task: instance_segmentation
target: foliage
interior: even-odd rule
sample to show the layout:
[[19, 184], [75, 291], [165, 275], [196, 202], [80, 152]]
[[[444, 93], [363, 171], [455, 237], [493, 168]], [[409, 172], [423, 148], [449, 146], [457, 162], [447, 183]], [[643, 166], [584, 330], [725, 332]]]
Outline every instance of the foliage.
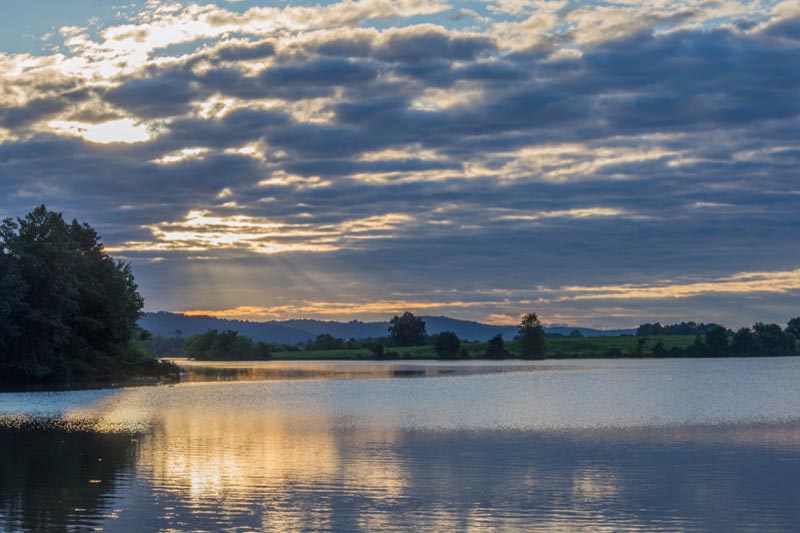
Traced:
[[205, 333], [191, 336], [187, 339], [184, 353], [186, 357], [198, 360], [266, 360], [271, 358], [270, 346], [263, 342], [253, 342], [250, 338], [243, 336], [232, 330], [221, 331], [211, 330]]
[[789, 320], [785, 331], [796, 339], [800, 340], [800, 317], [796, 317]]
[[384, 346], [381, 344], [374, 344], [370, 350], [370, 354], [373, 359], [382, 359], [384, 355]]
[[744, 357], [749, 355], [753, 355], [759, 352], [759, 347], [755, 336], [750, 328], [742, 328], [737, 330], [733, 336], [730, 349], [732, 355]]
[[461, 342], [457, 335], [454, 332], [446, 331], [438, 334], [435, 338], [434, 345], [434, 349], [438, 357], [445, 359], [457, 359], [461, 354]]
[[182, 357], [184, 353], [186, 343], [186, 339], [181, 336], [170, 338], [158, 336], [153, 336], [150, 338], [139, 342], [145, 348], [160, 357]]
[[120, 377], [130, 373], [138, 374], [140, 369], [153, 370], [153, 357], [136, 343], [140, 333], [137, 324], [143, 305], [129, 264], [116, 261], [105, 253], [98, 233], [87, 224], [65, 222], [61, 214], [50, 211], [42, 204], [23, 218], [5, 219], [0, 227], [0, 376], [6, 381], [64, 381], [77, 378]]
[[716, 356], [725, 356], [729, 354], [730, 348], [728, 341], [728, 333], [725, 327], [714, 325], [706, 332], [704, 341], [709, 355]]
[[306, 350], [336, 350], [348, 347], [343, 339], [334, 337], [332, 335], [325, 333], [317, 336], [313, 341], [309, 341], [306, 345]]
[[660, 322], [642, 324], [637, 329], [636, 336], [643, 337], [665, 335], [705, 335], [712, 327], [720, 327], [716, 324], [696, 323], [691, 321], [676, 324], [664, 326]]
[[522, 316], [519, 328], [518, 344], [521, 358], [526, 359], [540, 359], [545, 357], [545, 340], [544, 329], [536, 313], [530, 313]]
[[796, 344], [794, 336], [783, 331], [781, 327], [777, 324], [766, 324], [758, 322], [752, 328], [756, 338], [760, 354], [766, 356], [777, 356], [792, 355], [796, 353]]
[[396, 347], [416, 346], [424, 344], [426, 335], [425, 322], [420, 318], [409, 312], [405, 312], [402, 316], [395, 315], [390, 321], [390, 325], [388, 330], [392, 345]]
[[488, 341], [484, 353], [484, 357], [491, 359], [504, 359], [510, 356], [509, 352], [505, 347], [505, 343], [500, 332]]

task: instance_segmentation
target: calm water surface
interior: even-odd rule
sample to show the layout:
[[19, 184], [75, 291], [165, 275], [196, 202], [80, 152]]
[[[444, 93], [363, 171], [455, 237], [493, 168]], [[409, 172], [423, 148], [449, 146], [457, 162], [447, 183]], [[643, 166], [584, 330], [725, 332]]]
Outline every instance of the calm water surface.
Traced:
[[800, 358], [765, 359], [556, 361], [531, 364], [264, 363], [194, 367], [180, 385], [96, 391], [0, 393], [0, 531], [236, 531], [800, 531]]

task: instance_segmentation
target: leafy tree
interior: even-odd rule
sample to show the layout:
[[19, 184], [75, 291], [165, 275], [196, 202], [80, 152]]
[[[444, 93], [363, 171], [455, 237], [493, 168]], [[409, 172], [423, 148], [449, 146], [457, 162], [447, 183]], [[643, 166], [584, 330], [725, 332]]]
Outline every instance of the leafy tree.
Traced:
[[758, 322], [753, 327], [760, 354], [766, 356], [776, 356], [793, 355], [796, 351], [796, 344], [794, 336], [788, 333], [784, 332], [778, 324], [766, 324]]
[[796, 339], [800, 340], [800, 317], [796, 317], [789, 320], [787, 325], [786, 332], [792, 335]]
[[271, 346], [262, 342], [254, 343], [250, 338], [240, 335], [234, 330], [219, 331], [214, 329], [204, 333], [190, 336], [186, 341], [184, 356], [198, 360], [262, 360], [271, 358]]
[[524, 359], [540, 359], [544, 358], [545, 350], [545, 340], [544, 329], [536, 313], [530, 313], [522, 316], [519, 328], [519, 334], [518, 343], [520, 350], [520, 356]]
[[457, 335], [454, 332], [446, 331], [438, 334], [435, 339], [434, 344], [434, 349], [438, 356], [438, 357], [446, 359], [457, 359], [461, 353], [461, 342]]
[[329, 334], [319, 334], [313, 341], [309, 341], [306, 347], [307, 350], [315, 351], [334, 350], [342, 349], [347, 345], [343, 339], [334, 337]]
[[379, 343], [375, 343], [370, 349], [370, 354], [373, 359], [383, 359], [384, 355], [384, 346]]
[[698, 334], [695, 338], [692, 344], [686, 348], [686, 353], [691, 356], [700, 357], [704, 357], [707, 353], [707, 347], [704, 341], [702, 336]]
[[395, 315], [390, 321], [390, 325], [388, 330], [392, 345], [397, 347], [416, 346], [424, 344], [426, 334], [425, 323], [422, 319], [417, 317], [410, 312], [406, 312], [401, 316]]
[[116, 261], [105, 253], [99, 235], [88, 224], [66, 223], [60, 213], [49, 211], [43, 204], [22, 218], [3, 220], [0, 231], [0, 316], [5, 315], [2, 328], [4, 349], [0, 351], [0, 376], [13, 381], [54, 380], [103, 376], [120, 376], [157, 368], [156, 360], [137, 343], [139, 331], [137, 324], [143, 304], [129, 264]]
[[637, 344], [635, 353], [639, 357], [643, 356], [645, 346], [649, 340], [649, 338], [638, 338], [637, 340]]
[[500, 332], [488, 341], [484, 356], [489, 359], [502, 359], [506, 358], [511, 354], [506, 350], [504, 341], [501, 333]]
[[658, 322], [653, 324], [649, 323], [643, 324], [639, 326], [636, 331], [636, 336], [643, 337], [651, 336], [655, 336], [663, 334], [663, 326]]
[[664, 342], [659, 341], [653, 346], [652, 351], [652, 355], [658, 357], [664, 357], [667, 353], [667, 351], [663, 343]]
[[576, 328], [571, 331], [568, 336], [571, 338], [583, 338], [584, 336], [580, 330]]
[[755, 336], [750, 328], [741, 328], [735, 332], [731, 340], [730, 353], [733, 355], [742, 357], [758, 355], [759, 353], [759, 347]]
[[706, 333], [704, 342], [709, 353], [709, 355], [722, 357], [728, 355], [729, 349], [728, 336], [726, 328], [715, 324], [711, 326]]

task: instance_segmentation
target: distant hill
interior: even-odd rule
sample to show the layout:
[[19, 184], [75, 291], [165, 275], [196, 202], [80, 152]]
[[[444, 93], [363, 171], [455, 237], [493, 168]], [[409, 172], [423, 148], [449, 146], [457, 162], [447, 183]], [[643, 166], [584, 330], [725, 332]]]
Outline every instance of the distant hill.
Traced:
[[[145, 314], [139, 323], [145, 329], [158, 336], [173, 337], [179, 329], [184, 337], [214, 329], [223, 330], [229, 329], [256, 340], [280, 344], [295, 344], [309, 340], [323, 333], [346, 339], [354, 338], [358, 339], [387, 336], [388, 322], [366, 322], [356, 321], [344, 322], [297, 319], [281, 321], [255, 322], [223, 319], [205, 316], [188, 316], [176, 313], [158, 312]], [[445, 331], [452, 331], [465, 340], [487, 340], [498, 333], [502, 333], [504, 338], [510, 340], [517, 334], [518, 328], [512, 325], [500, 326], [446, 317], [423, 316], [428, 334], [432, 335]], [[601, 336], [627, 334], [634, 334], [636, 330], [602, 330], [564, 326], [545, 327], [547, 333], [567, 335], [576, 328], [585, 336]]]
[[186, 337], [214, 329], [221, 330], [233, 330], [254, 340], [284, 344], [294, 344], [307, 341], [315, 336], [309, 332], [284, 326], [274, 322], [254, 322], [238, 320], [230, 320], [204, 316], [188, 316], [176, 313], [162, 312], [146, 313], [139, 321], [140, 326], [149, 331], [154, 335], [165, 337], [174, 337], [178, 329]]

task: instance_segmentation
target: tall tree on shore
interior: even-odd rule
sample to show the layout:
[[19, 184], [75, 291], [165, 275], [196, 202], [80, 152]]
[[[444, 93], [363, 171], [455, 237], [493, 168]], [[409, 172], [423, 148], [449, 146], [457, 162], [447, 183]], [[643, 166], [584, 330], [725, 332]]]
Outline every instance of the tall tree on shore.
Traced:
[[729, 351], [729, 346], [727, 329], [719, 325], [714, 324], [710, 327], [705, 336], [705, 341], [704, 341], [710, 355], [720, 357], [728, 355]]
[[439, 358], [450, 359], [457, 359], [461, 354], [461, 342], [457, 335], [453, 332], [449, 331], [445, 331], [438, 334], [435, 339], [434, 344], [434, 349]]
[[0, 227], [0, 287], [0, 316], [5, 314], [3, 338], [4, 349], [0, 351], [0, 375], [13, 380], [67, 379], [75, 377], [108, 373], [146, 355], [135, 341], [138, 330], [137, 322], [143, 305], [129, 265], [114, 260], [105, 253], [98, 234], [88, 224], [66, 223], [60, 213], [49, 211], [43, 204], [24, 217], [15, 220], [5, 219]]
[[388, 329], [389, 335], [393, 346], [401, 347], [410, 346], [416, 346], [424, 344], [426, 334], [425, 321], [409, 312], [405, 312], [402, 316], [395, 315], [390, 321], [390, 325]]
[[545, 340], [544, 329], [536, 313], [529, 313], [522, 316], [519, 328], [519, 335], [518, 342], [520, 349], [520, 357], [524, 359], [540, 359], [544, 358], [545, 352]]

